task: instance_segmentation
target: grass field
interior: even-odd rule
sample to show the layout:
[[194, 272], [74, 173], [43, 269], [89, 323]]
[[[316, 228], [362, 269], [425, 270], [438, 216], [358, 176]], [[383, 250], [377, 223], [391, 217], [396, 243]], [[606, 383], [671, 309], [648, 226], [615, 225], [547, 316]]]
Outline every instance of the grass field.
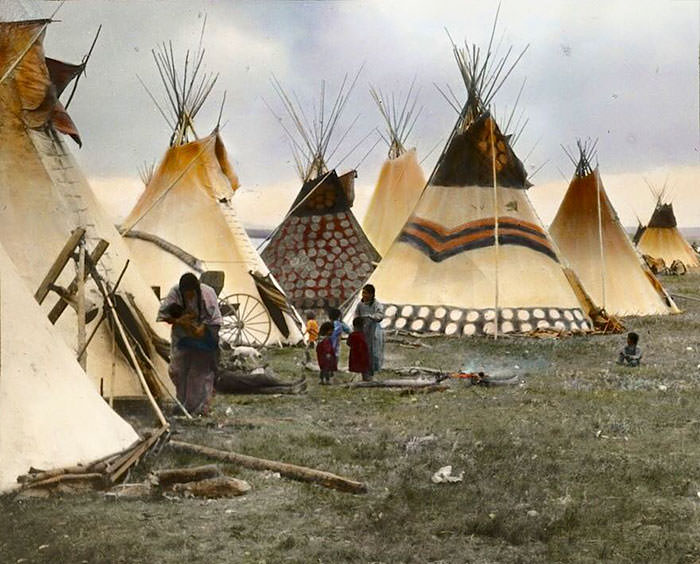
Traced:
[[[677, 300], [686, 313], [678, 316], [626, 320], [627, 329], [639, 331], [645, 359], [639, 369], [620, 367], [613, 362], [625, 336], [576, 337], [559, 340], [430, 338], [430, 348], [412, 349], [387, 345], [386, 367], [417, 364], [449, 370], [467, 367], [499, 376], [520, 375], [522, 385], [493, 388], [470, 387], [455, 381], [449, 391], [406, 395], [392, 389], [350, 390], [341, 386], [320, 387], [310, 373], [308, 394], [300, 396], [217, 396], [212, 415], [193, 424], [174, 423], [177, 438], [239, 452], [319, 468], [367, 482], [369, 494], [351, 495], [222, 464], [225, 472], [249, 481], [254, 489], [244, 497], [218, 500], [176, 499], [111, 500], [98, 493], [46, 499], [0, 499], [0, 562], [117, 562], [142, 563], [209, 562], [446, 562], [700, 562], [700, 302]], [[143, 479], [149, 469], [209, 462], [166, 450], [132, 474], [131, 481]], [[299, 376], [300, 349], [269, 350], [267, 360], [281, 375]], [[700, 274], [663, 280], [672, 291], [700, 298]], [[465, 475], [461, 484], [431, 484], [431, 474], [447, 463]]]

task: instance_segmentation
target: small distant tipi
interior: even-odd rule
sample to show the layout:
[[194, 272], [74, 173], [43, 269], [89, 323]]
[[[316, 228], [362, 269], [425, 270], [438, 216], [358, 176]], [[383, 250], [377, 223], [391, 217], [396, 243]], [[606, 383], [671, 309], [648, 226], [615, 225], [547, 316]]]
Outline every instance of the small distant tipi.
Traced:
[[663, 259], [667, 267], [671, 266], [673, 262], [677, 260], [683, 263], [687, 269], [700, 267], [700, 261], [697, 254], [678, 229], [672, 203], [663, 203], [665, 190], [656, 194], [656, 206], [648, 223], [638, 238], [637, 247], [641, 254], [650, 256], [655, 259]]
[[293, 105], [277, 82], [276, 86], [287, 111], [294, 123], [297, 136], [291, 136], [294, 156], [303, 185], [286, 216], [274, 232], [262, 253], [263, 258], [295, 306], [304, 309], [319, 309], [329, 307], [340, 307], [354, 296], [372, 272], [381, 257], [368, 239], [353, 213], [355, 170], [339, 175], [327, 166], [327, 160], [339, 147], [329, 148], [338, 126], [338, 122], [354, 84], [347, 88], [344, 80], [330, 112], [325, 105], [325, 84], [322, 88], [318, 115], [314, 117], [314, 127], [307, 127], [302, 117], [304, 113], [301, 108]]
[[[217, 126], [209, 136], [199, 138], [194, 130], [194, 119], [214, 86], [217, 77], [198, 72], [205, 54], [202, 48], [194, 54], [188, 80], [184, 80], [178, 70], [171, 50], [164, 48], [153, 53], [168, 96], [170, 114], [167, 119], [173, 131], [167, 151], [153, 174], [144, 174], [145, 189], [120, 228], [133, 255], [149, 267], [144, 275], [152, 287], [163, 297], [184, 272], [220, 271], [224, 274], [220, 298], [237, 301], [224, 307], [224, 322], [220, 335], [223, 340], [231, 340], [231, 344], [261, 345], [266, 344], [296, 344], [303, 339], [300, 320], [254, 247], [236, 213], [233, 200], [240, 183], [231, 165]], [[188, 50], [186, 61], [192, 56]], [[184, 74], [188, 73], [186, 62]]]
[[426, 179], [418, 161], [415, 148], [406, 149], [407, 140], [422, 110], [416, 109], [417, 97], [413, 95], [413, 83], [402, 105], [393, 97], [389, 98], [375, 89], [371, 89], [372, 96], [385, 122], [386, 130], [382, 136], [389, 148], [388, 157], [383, 164], [363, 222], [363, 227], [368, 237], [380, 255], [384, 256], [410, 216], [426, 183]]
[[591, 166], [591, 154], [595, 146], [578, 141], [579, 157], [573, 178], [550, 228], [550, 233], [563, 256], [574, 270], [593, 301], [609, 313], [618, 316], [628, 316], [659, 315], [680, 312], [675, 304], [638, 253], [621, 225], [613, 207], [606, 194], [598, 169]]
[[469, 96], [434, 171], [411, 216], [369, 280], [376, 288], [378, 298], [387, 305], [382, 325], [387, 328], [467, 336], [471, 335], [519, 332], [526, 333], [536, 329], [550, 329], [577, 332], [590, 330], [591, 324], [583, 298], [569, 281], [576, 277], [564, 268], [548, 235], [538, 218], [527, 195], [529, 184], [524, 167], [510, 146], [510, 136], [501, 132], [488, 108], [497, 87], [511, 70], [504, 59], [495, 60], [490, 46], [485, 55], [476, 48], [453, 49]]

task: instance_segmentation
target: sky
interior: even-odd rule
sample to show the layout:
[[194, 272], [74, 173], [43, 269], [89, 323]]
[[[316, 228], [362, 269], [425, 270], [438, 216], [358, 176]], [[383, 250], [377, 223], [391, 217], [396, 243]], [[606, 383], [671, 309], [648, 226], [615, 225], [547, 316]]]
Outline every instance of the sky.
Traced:
[[[204, 16], [207, 20], [203, 43], [207, 70], [220, 73], [217, 85], [196, 120], [197, 133], [204, 136], [215, 126], [222, 97], [226, 90], [222, 136], [242, 185], [235, 202], [245, 225], [273, 227], [281, 221], [300, 187], [287, 137], [268, 105], [282, 116], [284, 110], [270, 82], [273, 75], [310, 111], [318, 101], [321, 82], [325, 80], [327, 92], [335, 93], [345, 75], [362, 71], [338, 127], [338, 137], [356, 117], [357, 121], [329, 165], [343, 171], [358, 166], [356, 214], [361, 220], [387, 149], [374, 130], [384, 124], [369, 94], [369, 85], [404, 96], [414, 78], [422, 111], [407, 144], [415, 146], [429, 176], [457, 116], [434, 85], [465, 95], [446, 30], [457, 43], [487, 45], [498, 3], [478, 0], [292, 2], [268, 0], [218, 2], [132, 1], [108, 2], [86, 0], [64, 2], [46, 33], [46, 55], [77, 63], [88, 49], [99, 24], [103, 30], [69, 110], [83, 138], [83, 149], [73, 146], [75, 156], [115, 220], [123, 218], [143, 188], [137, 170], [143, 163], [161, 160], [171, 132], [137, 77], [162, 101], [164, 95], [150, 50], [170, 40], [177, 55], [197, 48]], [[648, 185], [668, 188], [680, 226], [700, 226], [700, 205], [695, 204], [700, 179], [698, 53], [700, 21], [700, 0], [519, 1], [502, 0], [496, 36], [502, 52], [512, 45], [514, 55], [528, 49], [494, 99], [496, 116], [508, 116], [525, 80], [516, 115], [528, 121], [514, 149], [533, 176], [529, 195], [545, 224], [554, 216], [575, 168], [561, 147], [574, 147], [577, 138], [597, 140], [597, 156], [603, 181], [624, 225], [635, 225], [637, 216], [646, 221], [655, 203]], [[54, 1], [0, 0], [0, 18], [49, 16], [59, 4]], [[358, 148], [342, 162], [336, 162], [364, 137]]]

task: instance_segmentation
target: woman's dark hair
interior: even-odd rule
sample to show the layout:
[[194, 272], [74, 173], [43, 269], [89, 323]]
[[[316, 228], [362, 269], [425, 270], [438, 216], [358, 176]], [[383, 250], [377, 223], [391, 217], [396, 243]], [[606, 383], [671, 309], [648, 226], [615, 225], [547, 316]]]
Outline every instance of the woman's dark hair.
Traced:
[[333, 323], [328, 321], [324, 322], [321, 326], [319, 332], [321, 336], [325, 336], [330, 335], [333, 331]]
[[357, 317], [353, 319], [353, 330], [354, 328], [357, 332], [358, 331], [362, 330], [364, 324], [364, 320], [360, 317]]
[[362, 291], [366, 291], [370, 294], [371, 298], [369, 302], [367, 303], [372, 304], [373, 304], [375, 300], [376, 291], [374, 285], [370, 284], [365, 284]]
[[183, 306], [177, 303], [172, 303], [166, 308], [165, 313], [172, 319], [177, 319], [181, 317], [185, 312], [185, 310]]
[[179, 281], [179, 290], [183, 300], [183, 307], [184, 305], [184, 296], [186, 291], [195, 291], [197, 296], [198, 320], [201, 316], [202, 308], [202, 298], [200, 282], [194, 274], [188, 272], [182, 275]]

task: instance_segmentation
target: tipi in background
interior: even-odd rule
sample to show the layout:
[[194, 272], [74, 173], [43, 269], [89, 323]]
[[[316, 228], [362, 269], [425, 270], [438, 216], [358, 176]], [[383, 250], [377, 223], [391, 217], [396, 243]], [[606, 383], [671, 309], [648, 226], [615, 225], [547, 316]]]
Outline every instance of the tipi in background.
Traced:
[[413, 83], [402, 105], [397, 104], [393, 96], [389, 98], [374, 89], [370, 89], [372, 96], [385, 122], [386, 129], [382, 137], [389, 147], [388, 157], [383, 165], [365, 216], [363, 222], [363, 227], [369, 239], [380, 254], [384, 256], [410, 216], [426, 183], [425, 176], [418, 162], [415, 148], [406, 149], [405, 145], [422, 109], [416, 109], [417, 100], [413, 93]]
[[550, 227], [550, 233], [563, 257], [574, 270], [593, 301], [609, 313], [618, 316], [630, 316], [659, 315], [680, 312], [675, 304], [638, 253], [621, 225], [613, 207], [607, 196], [597, 167], [593, 168], [591, 160], [594, 147], [578, 141], [579, 157], [577, 162], [571, 157], [576, 166], [575, 173], [556, 215]]
[[[149, 266], [144, 275], [150, 284], [163, 298], [184, 272], [202, 273], [208, 270], [223, 272], [224, 276], [220, 297], [225, 300], [235, 298], [237, 303], [223, 305], [224, 321], [220, 334], [221, 338], [237, 345], [296, 344], [303, 339], [299, 320], [251, 242], [235, 212], [233, 198], [239, 183], [231, 165], [217, 127], [210, 135], [199, 139], [195, 133], [193, 121], [215, 84], [217, 77], [199, 73], [205, 50], [194, 53], [192, 69], [185, 68], [186, 82], [179, 73], [171, 51], [164, 47], [154, 53], [167, 95], [170, 113], [167, 120], [173, 131], [167, 151], [152, 175], [146, 174], [144, 191], [121, 226], [122, 234], [135, 257]], [[192, 56], [188, 50], [186, 61]]]
[[387, 328], [467, 336], [481, 334], [527, 332], [540, 328], [579, 332], [591, 329], [588, 312], [573, 286], [527, 196], [528, 183], [525, 169], [511, 148], [508, 136], [500, 131], [488, 108], [499, 85], [513, 68], [506, 66], [506, 58], [495, 60], [490, 46], [485, 54], [475, 48], [453, 49], [469, 96], [433, 173], [410, 218], [369, 280], [376, 288], [378, 299], [387, 304], [383, 326]]
[[100, 396], [77, 362], [75, 356], [61, 339], [22, 281], [9, 257], [0, 244], [0, 494], [17, 487], [17, 477], [27, 473], [31, 467], [47, 470], [87, 463], [124, 449], [137, 440], [138, 436], [128, 423], [121, 419]]
[[700, 261], [697, 254], [678, 229], [672, 203], [662, 203], [666, 190], [656, 193], [656, 205], [653, 213], [648, 223], [639, 237], [637, 247], [640, 253], [656, 259], [662, 259], [667, 267], [671, 266], [674, 261], [680, 261], [687, 268], [695, 268], [700, 267]]
[[[0, 76], [7, 77], [0, 85], [0, 205], [0, 240], [31, 292], [36, 291], [74, 229], [85, 228], [87, 248], [92, 251], [101, 238], [110, 244], [98, 264], [98, 271], [112, 290], [131, 255], [121, 237], [100, 205], [65, 143], [61, 133], [78, 140], [78, 131], [58, 97], [70, 82], [79, 76], [86, 64], [72, 65], [44, 57], [43, 39], [50, 20], [0, 22]], [[158, 353], [168, 354], [160, 345], [168, 338], [168, 327], [155, 323], [159, 303], [139, 273], [137, 265], [132, 259], [120, 282], [116, 299], [133, 308], [133, 334], [138, 334], [142, 367], [152, 385], [153, 394], [163, 399], [171, 397], [175, 390], [167, 376], [167, 363]], [[95, 333], [87, 350], [87, 372], [97, 388], [110, 397], [144, 397], [144, 392], [132, 367], [115, 339], [108, 323], [101, 323], [99, 314], [87, 327], [87, 334]], [[69, 306], [57, 321], [56, 325], [67, 346], [76, 347], [77, 319], [75, 312]], [[86, 284], [86, 294], [97, 304], [103, 305], [103, 297], [91, 282]], [[57, 284], [66, 289], [75, 276], [67, 267]], [[56, 302], [53, 296], [44, 302], [49, 310]]]
[[349, 88], [345, 78], [330, 111], [325, 106], [325, 83], [322, 87], [318, 113], [314, 118], [314, 126], [307, 128], [301, 118], [304, 114], [302, 108], [293, 104], [283, 91], [279, 83], [275, 84], [286, 110], [293, 122], [297, 136], [290, 135], [298, 171], [303, 183], [302, 187], [286, 216], [273, 233], [261, 255], [295, 306], [306, 310], [342, 306], [356, 294], [373, 270], [380, 257], [366, 236], [351, 209], [354, 201], [354, 180], [357, 172], [353, 170], [340, 176], [327, 166], [327, 158], [335, 153], [339, 146], [330, 146], [338, 127], [338, 122], [357, 78]]

